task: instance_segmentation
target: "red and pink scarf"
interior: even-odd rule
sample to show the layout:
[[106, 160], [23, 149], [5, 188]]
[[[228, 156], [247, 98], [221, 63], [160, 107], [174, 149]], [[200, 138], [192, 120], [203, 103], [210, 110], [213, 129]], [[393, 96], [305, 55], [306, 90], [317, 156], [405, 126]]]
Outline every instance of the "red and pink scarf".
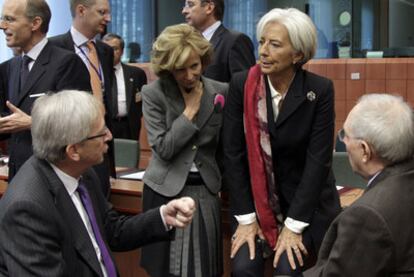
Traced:
[[270, 246], [274, 248], [276, 244], [279, 232], [278, 225], [282, 224], [282, 219], [274, 174], [272, 155], [269, 132], [268, 128], [265, 79], [258, 64], [253, 67], [250, 68], [244, 89], [244, 125], [248, 156], [252, 191], [257, 215], [260, 226], [265, 237]]

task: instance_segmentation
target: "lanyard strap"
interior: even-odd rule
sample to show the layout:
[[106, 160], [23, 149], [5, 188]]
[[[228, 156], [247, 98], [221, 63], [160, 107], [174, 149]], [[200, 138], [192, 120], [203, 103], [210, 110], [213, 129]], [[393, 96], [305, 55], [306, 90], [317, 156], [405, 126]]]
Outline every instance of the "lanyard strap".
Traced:
[[[93, 69], [97, 74], [102, 85], [103, 81], [103, 76], [102, 71], [100, 66], [97, 68], [91, 61], [88, 56], [84, 51], [82, 48], [75, 44], [75, 46], [79, 49], [81, 53], [87, 60], [89, 64], [90, 65], [91, 65]], [[99, 60], [98, 61], [99, 63]]]

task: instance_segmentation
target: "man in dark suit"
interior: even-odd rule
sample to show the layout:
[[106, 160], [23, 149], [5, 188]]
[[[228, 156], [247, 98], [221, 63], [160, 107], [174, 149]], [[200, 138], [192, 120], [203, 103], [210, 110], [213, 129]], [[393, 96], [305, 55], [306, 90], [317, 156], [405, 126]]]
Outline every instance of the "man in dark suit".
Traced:
[[[50, 38], [51, 43], [57, 46], [76, 53], [83, 61], [86, 67], [89, 71], [91, 85], [93, 93], [97, 98], [102, 100], [106, 109], [105, 120], [109, 129], [112, 130], [111, 123], [111, 106], [112, 101], [111, 96], [113, 69], [113, 49], [101, 41], [95, 39], [96, 36], [103, 33], [111, 18], [110, 12], [110, 8], [108, 0], [70, 0], [70, 6], [72, 18], [72, 27], [67, 33], [54, 37]], [[103, 163], [96, 166], [94, 168], [100, 178], [103, 185], [104, 193], [109, 196], [110, 187], [109, 176], [116, 177], [114, 163], [113, 142], [110, 142], [108, 152]]]
[[32, 128], [34, 155], [25, 163], [12, 182], [0, 202], [0, 276], [117, 276], [116, 268], [109, 249], [120, 251], [126, 251], [157, 240], [170, 238], [170, 228], [175, 227], [185, 227], [191, 220], [195, 207], [195, 201], [188, 197], [173, 200], [160, 207], [135, 216], [122, 216], [116, 213], [105, 199], [98, 187], [99, 180], [90, 166], [102, 162], [104, 153], [108, 150], [107, 142], [112, 139], [111, 133], [105, 126], [102, 103], [88, 93], [80, 91], [63, 91], [56, 94], [43, 96], [35, 102], [32, 112], [33, 121]]
[[71, 52], [52, 46], [46, 38], [51, 16], [50, 10], [46, 2], [42, 0], [8, 0], [4, 2], [0, 27], [4, 32], [8, 47], [19, 47], [24, 55], [16, 56], [2, 65], [2, 72], [4, 83], [3, 87], [4, 93], [0, 110], [2, 117], [0, 121], [0, 134], [11, 134], [8, 147], [10, 156], [9, 165], [9, 180], [13, 178], [19, 168], [32, 155], [32, 148], [30, 128], [31, 124], [30, 112], [35, 99], [46, 92], [54, 92], [64, 89], [75, 89], [90, 90], [90, 86], [87, 72], [80, 59]]
[[186, 22], [191, 25], [201, 32], [206, 39], [210, 41], [214, 48], [214, 55], [213, 62], [205, 69], [204, 76], [223, 82], [229, 82], [234, 73], [245, 70], [249, 68], [256, 63], [254, 53], [254, 47], [252, 42], [249, 37], [242, 33], [230, 30], [224, 27], [222, 23], [224, 12], [224, 0], [186, 0], [182, 13], [185, 17]]
[[121, 62], [121, 58], [123, 54], [125, 44], [123, 38], [115, 34], [109, 33], [103, 37], [103, 41], [111, 47], [114, 51], [114, 72], [112, 92], [112, 133], [115, 138], [121, 138], [139, 140], [141, 125], [142, 110], [141, 91], [142, 86], [147, 83], [147, 78], [145, 72], [141, 69], [137, 67], [127, 65]]
[[409, 105], [400, 97], [384, 94], [370, 94], [363, 96], [349, 114], [339, 135], [346, 145], [350, 163], [354, 171], [368, 181], [367, 189], [363, 195], [352, 205], [344, 210], [331, 225], [323, 241], [316, 266], [306, 273], [305, 276], [414, 276], [414, 258], [413, 254], [414, 234], [414, 226], [412, 222], [414, 206], [414, 189], [413, 185], [414, 175], [414, 114]]

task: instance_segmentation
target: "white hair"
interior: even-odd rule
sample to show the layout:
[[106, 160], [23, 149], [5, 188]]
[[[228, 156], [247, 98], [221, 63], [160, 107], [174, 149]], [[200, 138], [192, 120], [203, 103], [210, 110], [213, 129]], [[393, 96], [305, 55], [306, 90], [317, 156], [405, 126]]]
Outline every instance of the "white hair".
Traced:
[[65, 156], [65, 148], [68, 144], [72, 144], [80, 142], [86, 138], [92, 130], [94, 124], [102, 112], [102, 104], [91, 94], [83, 91], [68, 90], [53, 94], [48, 94], [37, 99], [34, 104], [31, 115], [32, 117], [32, 129], [31, 127], [34, 155], [39, 158], [54, 162], [63, 160]]
[[309, 16], [295, 8], [286, 8], [288, 9], [275, 8], [266, 13], [259, 21], [257, 25], [257, 30], [256, 32], [257, 40], [260, 41], [264, 29], [267, 24], [276, 22], [282, 24], [287, 29], [292, 46], [294, 50], [303, 54], [303, 58], [300, 62], [301, 66], [311, 59], [312, 59], [315, 54], [317, 46], [317, 33], [316, 28]]
[[413, 157], [414, 153], [414, 114], [412, 109], [401, 97], [389, 94], [368, 94], [362, 96], [350, 113], [347, 120], [347, 125], [352, 136], [367, 141], [373, 148], [376, 154], [388, 164], [392, 164], [406, 160]]

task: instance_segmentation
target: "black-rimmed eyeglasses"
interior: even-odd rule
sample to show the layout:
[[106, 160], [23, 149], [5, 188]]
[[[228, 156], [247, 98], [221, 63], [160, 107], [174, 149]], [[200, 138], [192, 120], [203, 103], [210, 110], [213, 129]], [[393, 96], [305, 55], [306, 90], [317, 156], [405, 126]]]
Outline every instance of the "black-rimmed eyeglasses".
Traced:
[[[196, 2], [190, 1], [186, 1], [183, 7], [183, 9], [188, 8], [190, 9], [196, 6], [197, 4]], [[210, 0], [200, 0], [200, 5], [202, 6], [206, 3], [210, 3]]]
[[108, 128], [105, 126], [102, 132], [99, 134], [92, 136], [90, 136], [82, 140], [82, 142], [85, 141], [94, 139], [106, 136], [108, 132]]

